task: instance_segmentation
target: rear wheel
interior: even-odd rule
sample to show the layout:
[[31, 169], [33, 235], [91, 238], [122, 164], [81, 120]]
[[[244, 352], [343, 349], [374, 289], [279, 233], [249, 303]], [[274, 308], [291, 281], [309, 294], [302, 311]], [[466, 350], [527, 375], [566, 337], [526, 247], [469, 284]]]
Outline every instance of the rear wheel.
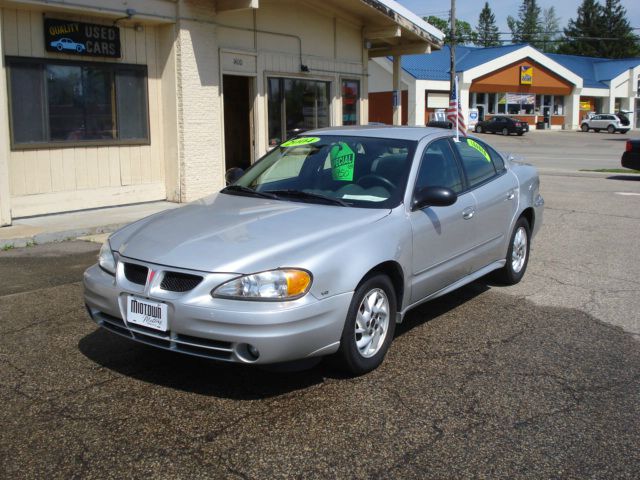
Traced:
[[475, 132], [478, 133], [482, 133], [483, 131], [483, 130], [482, 126], [479, 125], [475, 127]]
[[518, 283], [524, 275], [528, 264], [530, 245], [530, 227], [528, 222], [525, 217], [520, 217], [514, 227], [511, 237], [509, 247], [506, 258], [506, 265], [495, 273], [495, 279], [506, 285], [513, 285]]
[[587, 132], [589, 131], [589, 127], [587, 123], [581, 125], [581, 131], [583, 132]]
[[609, 125], [607, 128], [607, 131], [611, 134], [615, 133], [616, 130], [614, 126], [613, 125]]
[[366, 373], [378, 367], [382, 362], [394, 335], [396, 319], [396, 301], [394, 289], [390, 280], [386, 275], [378, 274], [367, 279], [359, 285], [354, 294], [347, 315], [337, 356], [342, 368], [352, 374], [359, 375]]
[[502, 129], [502, 135], [506, 136], [509, 135], [509, 131], [506, 127]]

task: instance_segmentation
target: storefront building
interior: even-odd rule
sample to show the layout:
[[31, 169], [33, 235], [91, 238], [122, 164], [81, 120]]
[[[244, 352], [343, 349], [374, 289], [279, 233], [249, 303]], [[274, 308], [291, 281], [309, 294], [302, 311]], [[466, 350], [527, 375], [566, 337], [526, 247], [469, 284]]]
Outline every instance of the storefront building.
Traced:
[[[578, 129], [582, 119], [590, 112], [605, 113], [623, 111], [630, 117], [632, 127], [639, 128], [637, 110], [639, 90], [640, 59], [611, 60], [543, 53], [528, 45], [511, 45], [491, 48], [456, 47], [456, 68], [459, 80], [461, 105], [466, 116], [471, 108], [477, 109], [479, 119], [487, 119], [494, 115], [508, 115], [527, 122], [534, 128], [540, 121], [550, 128]], [[446, 47], [430, 56], [416, 55], [402, 57], [402, 82], [407, 93], [409, 111], [406, 119], [408, 124], [425, 125], [434, 112], [448, 106], [450, 78], [450, 50]], [[370, 64], [369, 120], [388, 123], [384, 96], [389, 92], [391, 62], [387, 59], [373, 59]]]
[[409, 53], [425, 53], [442, 45], [442, 33], [390, 0], [176, 0], [139, 0], [122, 3], [94, 0], [0, 1], [0, 225], [10, 225], [12, 218], [158, 200], [187, 202], [209, 194], [224, 186], [224, 171], [233, 166], [247, 167], [274, 145], [301, 130], [332, 125], [365, 123], [368, 116], [368, 58]]

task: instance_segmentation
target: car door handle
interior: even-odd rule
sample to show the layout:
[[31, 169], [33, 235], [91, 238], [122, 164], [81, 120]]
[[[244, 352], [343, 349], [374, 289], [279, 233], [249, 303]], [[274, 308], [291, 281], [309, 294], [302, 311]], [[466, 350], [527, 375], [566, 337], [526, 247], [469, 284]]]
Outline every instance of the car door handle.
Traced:
[[507, 194], [505, 199], [506, 201], [513, 200], [515, 197], [515, 192], [514, 190], [510, 190]]
[[475, 212], [475, 210], [473, 207], [469, 207], [465, 209], [464, 209], [462, 213], [463, 218], [466, 220], [470, 219], [474, 216]]

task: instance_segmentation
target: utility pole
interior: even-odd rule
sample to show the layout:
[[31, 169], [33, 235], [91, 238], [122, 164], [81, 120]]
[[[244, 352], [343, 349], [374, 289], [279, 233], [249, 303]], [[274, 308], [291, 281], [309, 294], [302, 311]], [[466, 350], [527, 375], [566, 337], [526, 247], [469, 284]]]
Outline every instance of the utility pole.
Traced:
[[456, 19], [455, 0], [451, 0], [451, 6], [450, 17], [451, 25], [450, 56], [451, 60], [450, 67], [450, 94], [452, 95], [455, 88], [455, 77], [456, 73], [455, 62], [455, 55], [456, 33]]

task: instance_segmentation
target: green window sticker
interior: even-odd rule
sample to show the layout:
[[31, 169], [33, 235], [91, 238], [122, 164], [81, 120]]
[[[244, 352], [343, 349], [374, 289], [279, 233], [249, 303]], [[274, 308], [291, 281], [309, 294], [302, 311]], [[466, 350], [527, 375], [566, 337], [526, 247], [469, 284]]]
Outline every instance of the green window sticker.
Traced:
[[355, 153], [345, 142], [340, 142], [333, 146], [330, 151], [330, 155], [332, 174], [333, 180], [340, 181], [352, 181], [353, 179], [355, 162]]
[[468, 145], [476, 150], [482, 154], [488, 162], [491, 162], [491, 159], [487, 151], [479, 144], [473, 140], [468, 138], [466, 140]]
[[291, 147], [305, 145], [315, 143], [321, 140], [317, 137], [300, 137], [302, 138], [297, 138], [290, 140], [287, 141], [281, 144], [282, 147]]

